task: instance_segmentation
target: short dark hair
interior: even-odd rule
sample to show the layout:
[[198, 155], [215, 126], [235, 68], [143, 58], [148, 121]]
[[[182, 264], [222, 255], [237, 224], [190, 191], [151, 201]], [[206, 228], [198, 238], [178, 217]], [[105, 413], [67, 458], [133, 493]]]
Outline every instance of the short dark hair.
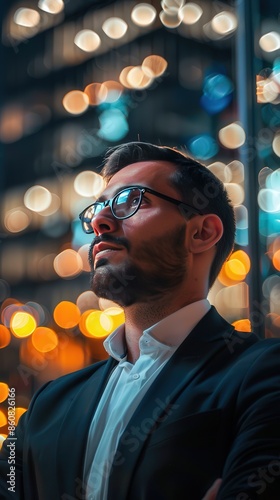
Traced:
[[[153, 144], [142, 142], [129, 142], [109, 149], [104, 158], [104, 162], [101, 174], [107, 183], [117, 172], [130, 164], [145, 161], [164, 161], [172, 163], [176, 169], [170, 180], [172, 184], [182, 196], [182, 201], [193, 206], [203, 214], [210, 213], [214, 213], [219, 216], [223, 224], [223, 234], [217, 245], [217, 250], [210, 270], [209, 281], [209, 286], [212, 286], [219, 273], [222, 266], [232, 251], [234, 243], [235, 231], [235, 218], [234, 211], [226, 190], [222, 182], [204, 165], [183, 153], [177, 149], [165, 146], [158, 146]], [[194, 214], [188, 214], [189, 218]]]

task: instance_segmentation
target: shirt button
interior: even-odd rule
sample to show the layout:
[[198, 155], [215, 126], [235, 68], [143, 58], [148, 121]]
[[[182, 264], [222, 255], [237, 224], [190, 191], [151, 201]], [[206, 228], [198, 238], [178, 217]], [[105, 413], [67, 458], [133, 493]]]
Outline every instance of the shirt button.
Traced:
[[137, 374], [133, 374], [133, 379], [135, 379], [135, 380], [140, 378], [140, 375], [136, 373]]

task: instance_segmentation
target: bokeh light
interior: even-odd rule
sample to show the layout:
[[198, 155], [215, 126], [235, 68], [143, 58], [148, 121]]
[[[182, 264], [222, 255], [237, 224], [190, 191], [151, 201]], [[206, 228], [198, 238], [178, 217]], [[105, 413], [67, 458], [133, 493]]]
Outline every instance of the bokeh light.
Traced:
[[95, 294], [95, 293], [90, 290], [87, 290], [79, 295], [76, 301], [76, 303], [81, 313], [83, 313], [89, 310], [95, 309], [99, 309], [99, 299]]
[[232, 324], [237, 331], [247, 332], [251, 332], [252, 330], [252, 328], [251, 323], [249, 319], [245, 318], [246, 319], [240, 319], [233, 322]]
[[100, 83], [90, 83], [85, 87], [84, 92], [88, 97], [90, 106], [97, 106], [106, 100], [106, 99], [108, 92], [107, 87]]
[[0, 403], [1, 403], [7, 399], [9, 394], [9, 388], [8, 384], [4, 383], [5, 382], [0, 382]]
[[27, 208], [32, 211], [37, 212], [43, 211], [49, 208], [52, 200], [52, 195], [48, 189], [40, 185], [34, 185], [25, 192], [24, 197], [24, 203]]
[[179, 18], [184, 24], [189, 25], [195, 24], [201, 17], [203, 13], [203, 9], [198, 5], [197, 4], [192, 2], [188, 2], [188, 3], [180, 8], [178, 13], [179, 17]]
[[105, 19], [107, 20], [103, 23], [102, 28], [105, 34], [110, 38], [116, 40], [122, 38], [125, 34], [127, 30], [128, 27], [126, 22], [122, 19], [117, 17], [112, 17], [107, 19]]
[[24, 209], [20, 208], [16, 208], [6, 212], [4, 218], [4, 224], [7, 230], [12, 233], [17, 233], [25, 230], [29, 225], [31, 221], [31, 217], [30, 216]]
[[101, 311], [93, 311], [86, 317], [85, 322], [85, 327], [87, 331], [91, 336], [96, 337], [106, 337], [113, 329], [113, 321], [111, 316], [107, 315]]
[[131, 18], [134, 23], [138, 26], [143, 27], [151, 25], [154, 21], [156, 17], [156, 9], [152, 5], [145, 3], [140, 3], [133, 7], [131, 14]]
[[74, 180], [74, 188], [77, 193], [81, 196], [86, 197], [98, 197], [104, 188], [104, 181], [101, 175], [91, 171], [84, 170], [77, 175]]
[[79, 115], [83, 113], [88, 109], [89, 103], [89, 98], [87, 94], [82, 91], [78, 90], [73, 90], [69, 92], [63, 97], [63, 99], [62, 104], [67, 112], [74, 115]]
[[14, 22], [19, 25], [24, 27], [31, 28], [36, 27], [40, 22], [40, 15], [36, 10], [28, 8], [21, 8], [17, 9], [14, 15]]
[[0, 349], [4, 348], [9, 345], [11, 339], [11, 335], [9, 329], [4, 325], [0, 324]]
[[79, 321], [80, 321], [81, 313], [77, 305], [72, 302], [68, 301], [62, 301], [57, 304], [54, 310], [53, 315], [55, 322], [61, 327], [65, 329], [69, 329], [73, 328], [78, 325]]
[[280, 34], [274, 31], [265, 34], [260, 38], [259, 43], [260, 46], [263, 51], [268, 52], [272, 52], [279, 49], [280, 47]]
[[93, 52], [97, 50], [101, 43], [101, 41], [99, 35], [95, 32], [91, 30], [87, 29], [83, 29], [77, 33], [75, 37], [74, 42], [80, 49], [86, 52]]
[[39, 8], [44, 11], [51, 14], [57, 14], [61, 12], [64, 8], [64, 4], [63, 0], [39, 0], [38, 5]]
[[62, 278], [66, 279], [70, 279], [75, 277], [81, 273], [83, 269], [83, 263], [82, 259], [79, 254], [75, 250], [71, 249], [65, 249], [56, 256], [53, 263], [55, 272]]
[[160, 76], [165, 72], [168, 65], [166, 59], [161, 56], [152, 54], [154, 55], [147, 56], [143, 61], [141, 67], [144, 73], [150, 78], [156, 78]]
[[39, 327], [35, 329], [31, 338], [33, 345], [38, 351], [43, 353], [48, 352], [56, 348], [58, 344], [58, 338], [56, 332], [52, 329], [48, 327]]
[[91, 270], [89, 262], [89, 252], [90, 244], [88, 243], [89, 244], [85, 244], [78, 249], [78, 254], [81, 258], [83, 263], [83, 271], [88, 272]]
[[216, 141], [211, 135], [207, 134], [202, 134], [193, 138], [188, 141], [188, 148], [190, 151], [191, 155], [197, 158], [202, 160], [206, 160], [211, 158], [216, 155], [219, 149]]
[[279, 158], [280, 156], [280, 134], [278, 133], [276, 133], [273, 139], [272, 146], [274, 152]]
[[7, 418], [6, 413], [2, 410], [0, 410], [0, 428], [6, 426], [7, 424]]
[[99, 117], [100, 124], [100, 128], [98, 132], [98, 136], [105, 140], [113, 142], [118, 141], [124, 138], [128, 132], [129, 128], [126, 116], [118, 109], [109, 109], [102, 112]]
[[15, 336], [15, 337], [22, 338], [30, 336], [34, 331], [37, 325], [36, 322], [35, 318], [30, 314], [26, 312], [22, 311], [19, 311], [14, 313], [11, 319], [11, 323], [10, 327], [12, 332]]
[[236, 123], [232, 123], [220, 129], [219, 134], [219, 139], [222, 145], [230, 149], [234, 149], [239, 147], [243, 145], [245, 143], [246, 137], [245, 132], [243, 128], [240, 124]]
[[280, 211], [280, 199], [279, 192], [275, 190], [271, 189], [264, 188], [259, 190], [258, 197], [258, 203], [261, 209], [266, 212], [270, 212], [271, 213]]
[[233, 32], [237, 27], [237, 19], [234, 13], [232, 12], [223, 11], [215, 15], [211, 22], [212, 29], [218, 34], [221, 35], [228, 35], [228, 34]]
[[15, 410], [15, 425], [18, 425], [18, 422], [20, 418], [27, 410], [27, 408], [21, 407], [16, 407]]

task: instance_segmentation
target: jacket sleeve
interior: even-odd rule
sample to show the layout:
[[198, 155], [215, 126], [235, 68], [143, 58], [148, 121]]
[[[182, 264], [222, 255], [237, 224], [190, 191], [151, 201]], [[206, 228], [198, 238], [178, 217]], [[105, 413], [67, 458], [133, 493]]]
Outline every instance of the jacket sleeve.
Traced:
[[280, 500], [280, 342], [275, 339], [271, 342], [259, 342], [264, 345], [253, 359], [247, 358], [248, 369], [239, 390], [236, 405], [236, 414], [234, 420], [235, 424], [233, 429], [234, 439], [223, 470], [223, 482], [216, 500]]

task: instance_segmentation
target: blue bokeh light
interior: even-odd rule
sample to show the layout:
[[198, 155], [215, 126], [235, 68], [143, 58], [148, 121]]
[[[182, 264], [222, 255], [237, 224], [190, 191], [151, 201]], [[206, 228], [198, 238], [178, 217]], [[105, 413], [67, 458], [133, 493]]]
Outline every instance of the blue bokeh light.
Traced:
[[202, 134], [194, 137], [188, 141], [188, 148], [191, 154], [195, 157], [202, 160], [207, 160], [211, 158], [216, 155], [219, 149], [218, 144], [212, 136], [208, 134]]

